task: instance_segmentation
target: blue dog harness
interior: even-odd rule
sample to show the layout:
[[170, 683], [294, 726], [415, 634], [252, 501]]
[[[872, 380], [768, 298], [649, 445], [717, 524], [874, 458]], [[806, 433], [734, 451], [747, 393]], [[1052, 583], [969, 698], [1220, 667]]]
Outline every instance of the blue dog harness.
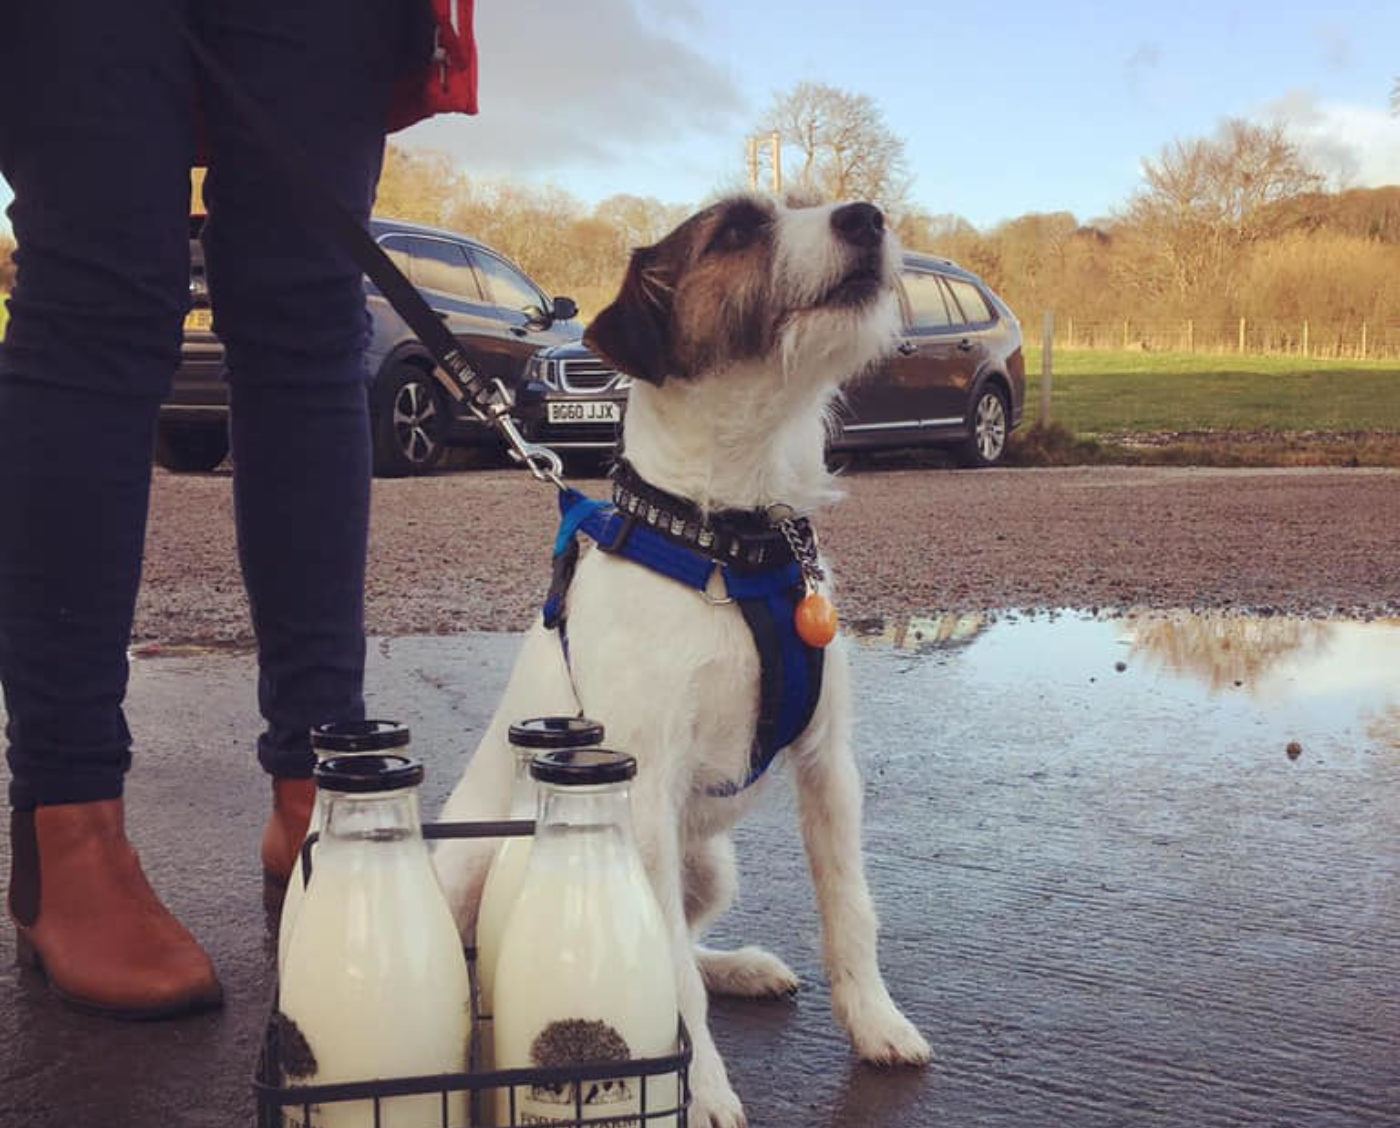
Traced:
[[612, 502], [594, 500], [571, 488], [559, 491], [561, 521], [554, 547], [554, 578], [544, 606], [544, 626], [558, 630], [567, 663], [570, 656], [564, 602], [579, 555], [579, 533], [591, 538], [601, 551], [621, 556], [704, 594], [718, 569], [728, 597], [738, 606], [750, 630], [760, 659], [760, 705], [758, 723], [745, 780], [710, 787], [709, 795], [735, 796], [758, 780], [783, 748], [791, 744], [808, 726], [820, 695], [824, 651], [799, 639], [795, 625], [796, 604], [807, 594], [808, 576], [815, 573], [815, 539], [806, 518], [793, 518], [775, 525], [765, 512], [720, 512], [707, 519], [692, 503], [648, 485], [624, 463], [619, 466]]

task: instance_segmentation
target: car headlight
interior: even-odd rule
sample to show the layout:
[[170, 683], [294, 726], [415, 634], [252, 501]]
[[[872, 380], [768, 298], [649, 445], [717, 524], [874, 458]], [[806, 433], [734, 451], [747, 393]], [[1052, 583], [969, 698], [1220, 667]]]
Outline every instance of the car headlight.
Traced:
[[556, 390], [560, 389], [558, 367], [558, 361], [546, 358], [538, 353], [530, 358], [524, 370], [524, 378], [539, 381]]

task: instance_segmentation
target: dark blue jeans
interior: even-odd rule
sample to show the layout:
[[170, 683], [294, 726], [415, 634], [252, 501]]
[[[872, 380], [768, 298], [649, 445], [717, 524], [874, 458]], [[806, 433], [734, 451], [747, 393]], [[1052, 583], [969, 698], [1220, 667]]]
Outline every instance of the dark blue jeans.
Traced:
[[209, 150], [204, 243], [216, 330], [227, 348], [237, 541], [259, 650], [260, 762], [275, 776], [310, 775], [309, 726], [322, 721], [363, 717], [363, 596], [370, 481], [370, 445], [363, 349], [369, 330], [359, 269], [298, 211], [237, 122], [202, 81], [169, 16], [185, 17], [324, 174], [324, 181], [355, 214], [368, 218], [382, 159], [386, 107], [395, 72], [421, 29], [409, 0], [75, 0], [6, 5], [0, 27], [0, 169], [16, 194], [10, 215], [19, 248], [8, 338], [0, 350], [0, 676], [5, 692], [11, 803], [15, 807], [116, 798], [129, 765], [131, 738], [123, 713], [129, 639], [140, 575], [156, 414], [179, 360], [182, 320], [189, 303], [189, 177], [199, 117]]

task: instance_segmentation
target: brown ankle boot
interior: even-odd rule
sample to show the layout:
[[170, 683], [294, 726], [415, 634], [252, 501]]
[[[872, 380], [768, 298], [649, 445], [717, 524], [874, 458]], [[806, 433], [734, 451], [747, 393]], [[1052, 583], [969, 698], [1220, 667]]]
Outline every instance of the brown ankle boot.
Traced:
[[273, 808], [262, 837], [261, 856], [264, 874], [264, 900], [268, 909], [274, 910], [279, 907], [309, 824], [315, 801], [316, 790], [313, 779], [273, 778]]
[[12, 865], [9, 906], [17, 928], [17, 948], [21, 960], [43, 970], [54, 993], [83, 1009], [125, 1019], [165, 1018], [211, 1008], [222, 1004], [222, 990], [210, 960], [192, 936], [164, 906], [146, 880], [136, 853], [125, 837], [122, 799], [41, 807], [35, 811], [11, 811]]

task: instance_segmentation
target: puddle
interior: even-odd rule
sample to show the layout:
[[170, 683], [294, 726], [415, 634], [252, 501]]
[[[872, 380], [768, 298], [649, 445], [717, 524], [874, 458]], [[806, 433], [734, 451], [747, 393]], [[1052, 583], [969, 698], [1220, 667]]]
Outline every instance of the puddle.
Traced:
[[851, 624], [858, 647], [886, 653], [904, 679], [936, 678], [939, 696], [947, 695], [949, 676], [992, 697], [1003, 694], [1011, 707], [1024, 704], [1028, 697], [1112, 709], [1146, 723], [1191, 714], [1224, 733], [1264, 727], [1285, 737], [1280, 749], [1323, 733], [1332, 741], [1400, 749], [1400, 619], [1359, 621], [1158, 612], [1112, 617], [1067, 611], [1038, 614], [951, 615]]

